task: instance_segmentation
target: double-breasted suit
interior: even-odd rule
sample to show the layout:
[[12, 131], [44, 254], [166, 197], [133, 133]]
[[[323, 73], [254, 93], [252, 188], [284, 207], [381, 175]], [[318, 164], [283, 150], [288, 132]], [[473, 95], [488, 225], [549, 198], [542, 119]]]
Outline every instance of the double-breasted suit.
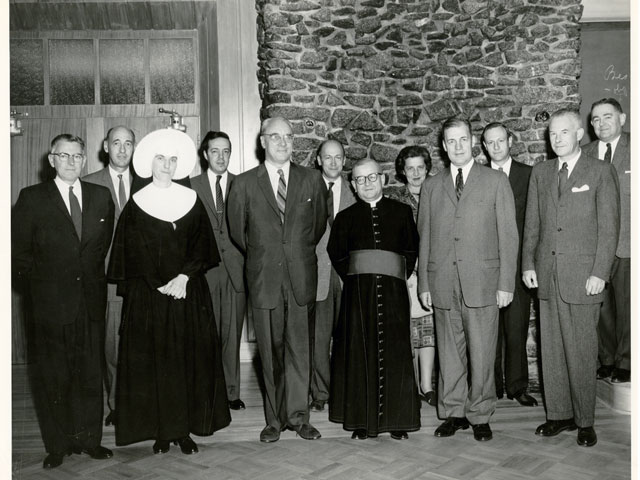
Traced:
[[319, 172], [291, 163], [287, 187], [284, 225], [281, 221], [274, 192], [265, 163], [236, 176], [229, 194], [227, 217], [231, 238], [245, 255], [245, 274], [266, 389], [265, 410], [267, 424], [277, 429], [288, 425], [294, 427], [308, 423], [309, 417], [307, 399], [309, 387], [310, 353], [309, 319], [316, 298], [317, 282], [317, 261], [315, 249], [326, 228], [327, 216], [326, 189]]
[[[521, 255], [527, 196], [531, 167], [525, 164], [519, 163], [512, 159], [508, 176], [515, 203], [515, 217], [519, 240], [518, 247], [517, 267], [514, 288], [514, 294], [512, 302], [507, 306], [499, 310], [499, 319], [498, 342], [495, 366], [496, 389], [498, 396], [502, 396], [505, 389], [508, 397], [514, 397], [528, 388], [528, 364], [526, 348], [530, 315], [531, 299], [529, 291], [522, 282]], [[501, 354], [504, 346], [504, 356]], [[502, 364], [504, 358], [504, 370]]]
[[[630, 370], [631, 366], [630, 287], [630, 214], [631, 180], [630, 153], [630, 135], [623, 132], [619, 138], [611, 162], [616, 170], [619, 186], [620, 212], [620, 230], [610, 283], [607, 287], [600, 314], [600, 318], [598, 326], [598, 354], [602, 365], [614, 365], [618, 368]], [[599, 139], [583, 147], [583, 153], [597, 159]]]
[[587, 295], [586, 284], [591, 275], [605, 281], [609, 279], [618, 239], [619, 219], [619, 201], [617, 180], [614, 168], [582, 152], [569, 176], [561, 196], [558, 191], [559, 159], [539, 163], [533, 168], [529, 185], [522, 255], [522, 270], [536, 272], [540, 305], [540, 331], [545, 401], [548, 420], [565, 420], [574, 417], [579, 428], [592, 427], [594, 418], [597, 357], [597, 337], [596, 330], [599, 308], [605, 294]]
[[[106, 373], [105, 380], [108, 396], [107, 401], [111, 411], [115, 410], [116, 374], [117, 370], [119, 340], [119, 333], [121, 321], [122, 304], [123, 300], [121, 296], [117, 295], [117, 285], [114, 283], [109, 283], [107, 287], [107, 305], [105, 329], [105, 365]], [[119, 205], [118, 196], [113, 184], [112, 178], [109, 172], [109, 166], [86, 176], [82, 180], [86, 182], [102, 186], [108, 189], [115, 207], [114, 231], [124, 205]], [[129, 169], [129, 193], [132, 189], [133, 175]], [[105, 272], [109, 261], [110, 253], [109, 249], [105, 262]]]
[[26, 281], [34, 327], [33, 332], [35, 352], [34, 374], [36, 379], [34, 398], [46, 451], [51, 454], [64, 455], [74, 448], [88, 449], [99, 446], [102, 433], [102, 371], [105, 311], [107, 298], [107, 287], [104, 263], [113, 233], [114, 206], [107, 189], [83, 182], [81, 186], [82, 230], [79, 238], [68, 210], [54, 180], [22, 189], [12, 215], [12, 245], [14, 274]]
[[[516, 268], [518, 241], [513, 194], [505, 175], [475, 163], [471, 166], [461, 197], [457, 199], [451, 172], [448, 168], [425, 180], [422, 187], [418, 215], [418, 230], [420, 237], [420, 252], [418, 268], [418, 293], [430, 292], [435, 315], [436, 332], [440, 355], [438, 413], [441, 418], [466, 417], [471, 424], [486, 424], [495, 408], [494, 366], [498, 324], [497, 291], [513, 292]], [[468, 384], [467, 363], [471, 365], [472, 374]]]
[[[207, 271], [206, 277], [212, 299], [215, 318], [222, 349], [222, 360], [227, 390], [227, 399], [231, 401], [239, 399], [240, 389], [240, 361], [239, 357], [241, 338], [246, 308], [246, 301], [244, 279], [244, 256], [230, 240], [225, 208], [220, 216], [217, 211], [209, 174], [205, 171], [200, 175], [191, 179], [191, 187], [195, 190], [205, 207], [213, 231], [220, 256], [220, 263], [215, 267]], [[236, 176], [228, 172], [226, 188], [222, 199], [228, 200], [230, 189]]]
[[[313, 364], [311, 380], [311, 395], [314, 400], [327, 401], [329, 396], [330, 372], [330, 364], [329, 353], [332, 333], [340, 311], [340, 300], [342, 292], [342, 283], [339, 276], [333, 267], [327, 251], [327, 245], [331, 230], [331, 223], [328, 219], [325, 231], [316, 247], [318, 278], [316, 297], [313, 358]], [[340, 188], [339, 207], [334, 216], [357, 201], [347, 179], [343, 176], [340, 182]]]

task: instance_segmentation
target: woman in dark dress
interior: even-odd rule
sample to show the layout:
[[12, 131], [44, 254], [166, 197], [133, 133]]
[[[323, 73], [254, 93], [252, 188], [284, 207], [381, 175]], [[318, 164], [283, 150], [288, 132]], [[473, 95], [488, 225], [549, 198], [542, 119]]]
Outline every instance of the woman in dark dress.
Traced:
[[[432, 379], [435, 355], [435, 332], [432, 312], [424, 309], [418, 300], [417, 289], [417, 262], [415, 270], [408, 280], [408, 285], [411, 301], [411, 335], [414, 352], [414, 367], [417, 381], [423, 400], [432, 406], [436, 406], [437, 402], [432, 383]], [[412, 207], [414, 221], [417, 221], [420, 190], [431, 168], [431, 159], [428, 150], [422, 146], [407, 146], [400, 151], [395, 161], [396, 177], [406, 184], [400, 188], [389, 188], [385, 193], [388, 197], [402, 202]]]
[[153, 453], [164, 453], [169, 451], [171, 441], [179, 445], [183, 453], [188, 454], [199, 451], [189, 433], [205, 436], [228, 425], [230, 420], [218, 341], [210, 298], [203, 272], [220, 262], [213, 234], [203, 206], [194, 191], [171, 181], [186, 177], [194, 167], [197, 156], [194, 144], [186, 134], [175, 130], [159, 130], [147, 135], [137, 147], [133, 162], [137, 174], [142, 177], [152, 177], [152, 182], [134, 194], [121, 215], [114, 239], [109, 268], [109, 279], [119, 282], [119, 293], [124, 297], [116, 396], [117, 413], [116, 445], [125, 445], [154, 438]]

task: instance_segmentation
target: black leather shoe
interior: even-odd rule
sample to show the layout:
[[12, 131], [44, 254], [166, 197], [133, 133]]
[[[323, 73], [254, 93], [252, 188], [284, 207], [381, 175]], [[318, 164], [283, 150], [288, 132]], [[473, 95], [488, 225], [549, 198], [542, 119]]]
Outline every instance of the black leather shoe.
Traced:
[[102, 460], [110, 458], [113, 456], [113, 452], [111, 450], [99, 445], [93, 448], [81, 449], [82, 453], [87, 453], [92, 459]]
[[174, 445], [178, 444], [183, 454], [187, 454], [187, 455], [199, 452], [196, 443], [189, 437], [191, 436], [187, 436], [174, 441]]
[[310, 424], [303, 424], [292, 427], [300, 437], [306, 440], [313, 440], [321, 438], [320, 432], [314, 427]]
[[526, 391], [522, 391], [513, 396], [508, 396], [509, 399], [515, 399], [520, 405], [530, 407], [539, 405], [536, 399], [530, 395]]
[[43, 468], [46, 469], [50, 469], [55, 468], [59, 466], [63, 463], [63, 459], [64, 455], [62, 454], [54, 454], [52, 453], [47, 455], [43, 462]]
[[616, 383], [626, 383], [630, 381], [630, 370], [615, 368], [612, 374], [611, 378], [611, 382]]
[[492, 432], [490, 427], [488, 423], [483, 424], [472, 425], [474, 436], [475, 441], [487, 441], [492, 439]]
[[270, 425], [267, 425], [260, 433], [260, 442], [270, 443], [278, 441], [280, 437], [280, 429]]
[[238, 399], [230, 401], [228, 403], [229, 408], [233, 410], [242, 410], [246, 408], [246, 407], [244, 403], [241, 399]]
[[597, 370], [597, 379], [603, 379], [607, 378], [611, 376], [614, 370], [614, 365], [601, 365]]
[[390, 434], [391, 438], [395, 440], [404, 440], [408, 439], [408, 435], [407, 432], [403, 431], [391, 431]]
[[431, 391], [426, 392], [426, 394], [422, 394], [421, 397], [424, 402], [433, 407], [437, 406], [437, 399], [435, 391], [431, 390]]
[[105, 419], [105, 427], [114, 426], [116, 425], [116, 415], [115, 411], [110, 411], [106, 418]]
[[316, 412], [320, 412], [324, 410], [325, 405], [325, 401], [321, 400], [313, 400], [310, 404], [310, 410]]
[[354, 431], [353, 432], [351, 438], [354, 439], [362, 440], [366, 440], [367, 439], [367, 435], [366, 430], [362, 429], [358, 429]]
[[573, 418], [569, 419], [561, 420], [549, 420], [543, 424], [538, 427], [535, 432], [536, 435], [548, 437], [557, 435], [561, 432], [567, 430], [571, 431], [578, 428]]
[[451, 417], [447, 419], [435, 430], [434, 435], [438, 437], [446, 437], [453, 436], [457, 430], [461, 429], [465, 429], [469, 428], [469, 424], [468, 420], [464, 417]]
[[581, 446], [590, 447], [597, 443], [597, 436], [595, 431], [593, 427], [586, 427], [584, 428], [578, 428], [577, 444]]
[[163, 454], [169, 452], [170, 448], [170, 442], [166, 440], [156, 440], [152, 448], [154, 454]]

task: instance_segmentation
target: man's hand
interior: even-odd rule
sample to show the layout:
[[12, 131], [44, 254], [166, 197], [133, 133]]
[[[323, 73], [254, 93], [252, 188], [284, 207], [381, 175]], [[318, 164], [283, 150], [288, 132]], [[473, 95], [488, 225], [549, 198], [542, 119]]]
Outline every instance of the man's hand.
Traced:
[[596, 295], [601, 293], [604, 289], [605, 285], [605, 281], [599, 278], [594, 276], [590, 276], [586, 283], [586, 291], [587, 295]]
[[528, 270], [523, 272], [522, 279], [525, 285], [529, 288], [537, 288], [538, 286], [537, 276], [535, 270]]
[[157, 289], [162, 293], [168, 295], [176, 299], [181, 299], [186, 298], [186, 288], [188, 280], [188, 276], [183, 274], [178, 274], [174, 279], [170, 280], [167, 284]]
[[498, 308], [502, 308], [505, 307], [511, 303], [513, 299], [513, 293], [511, 292], [507, 292], [498, 290], [496, 293], [496, 297]]
[[425, 309], [427, 310], [431, 310], [432, 306], [432, 304], [430, 292], [423, 292], [419, 294], [419, 298], [420, 302]]

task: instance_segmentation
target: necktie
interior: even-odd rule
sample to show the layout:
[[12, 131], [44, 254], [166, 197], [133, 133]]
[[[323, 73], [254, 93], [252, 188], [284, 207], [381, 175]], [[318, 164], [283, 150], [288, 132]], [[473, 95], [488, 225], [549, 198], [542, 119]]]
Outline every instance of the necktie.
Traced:
[[504, 173], [503, 167], [499, 167], [499, 169], [498, 170], [503, 173]]
[[277, 203], [279, 211], [282, 225], [284, 224], [285, 218], [286, 191], [286, 182], [284, 176], [283, 169], [278, 169], [277, 172], [280, 176], [277, 191]]
[[220, 183], [221, 179], [221, 175], [217, 175], [216, 182], [216, 210], [219, 220], [223, 219], [224, 207], [224, 202]]
[[122, 211], [127, 200], [125, 188], [123, 180], [123, 175], [122, 174], [118, 174], [119, 181], [118, 196], [120, 211]]
[[334, 182], [329, 182], [328, 185], [328, 191], [327, 206], [329, 215], [328, 219], [330, 227], [331, 226], [332, 226], [334, 218], [333, 194], [334, 193], [332, 189], [334, 185]]
[[559, 197], [561, 196], [564, 189], [567, 181], [568, 179], [568, 166], [567, 162], [563, 162], [562, 166], [558, 174], [558, 189]]
[[606, 147], [607, 147], [606, 150], [604, 157], [604, 161], [608, 163], [611, 163], [612, 159], [612, 153], [611, 144], [607, 142]]
[[464, 186], [462, 170], [461, 168], [458, 168], [458, 172], [456, 177], [455, 188], [457, 198], [459, 199], [462, 194], [462, 193]]
[[69, 196], [70, 212], [73, 223], [79, 239], [81, 238], [82, 226], [82, 213], [78, 199], [73, 192], [73, 186], [69, 186]]

